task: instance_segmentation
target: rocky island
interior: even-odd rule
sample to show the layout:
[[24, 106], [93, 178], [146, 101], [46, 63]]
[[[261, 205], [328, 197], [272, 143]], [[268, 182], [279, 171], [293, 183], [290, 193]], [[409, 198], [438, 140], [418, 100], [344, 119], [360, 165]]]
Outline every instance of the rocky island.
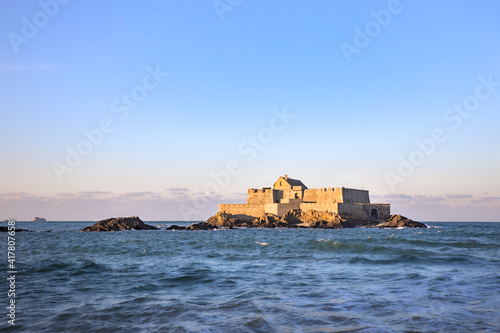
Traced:
[[210, 218], [205, 222], [195, 223], [187, 227], [171, 226], [166, 230], [209, 230], [217, 228], [236, 228], [240, 227], [253, 228], [326, 228], [335, 229], [340, 228], [369, 227], [388, 228], [411, 227], [426, 228], [425, 224], [411, 220], [403, 216], [390, 214], [390, 204], [384, 203], [370, 203], [369, 191], [342, 187], [332, 188], [309, 189], [302, 181], [290, 178], [286, 175], [277, 180], [272, 187], [260, 189], [249, 189], [246, 204], [220, 204], [218, 213]]
[[93, 225], [85, 228], [80, 231], [109, 231], [132, 230], [159, 230], [155, 227], [150, 225], [145, 224], [139, 217], [133, 216], [131, 217], [125, 217], [111, 218], [99, 221]]

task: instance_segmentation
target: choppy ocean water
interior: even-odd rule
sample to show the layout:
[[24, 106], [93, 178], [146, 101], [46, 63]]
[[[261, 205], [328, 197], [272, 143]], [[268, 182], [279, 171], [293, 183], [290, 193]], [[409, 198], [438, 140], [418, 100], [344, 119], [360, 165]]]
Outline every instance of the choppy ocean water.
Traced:
[[[427, 223], [438, 228], [426, 229], [349, 229], [327, 230], [297, 229], [249, 229], [214, 231], [163, 231], [81, 232], [77, 231], [94, 222], [63, 222], [41, 223], [17, 222], [16, 228], [51, 230], [51, 232], [16, 233], [16, 326], [7, 325], [8, 286], [5, 277], [0, 285], [5, 313], [0, 328], [20, 332], [356, 332], [500, 332], [500, 223]], [[7, 235], [2, 233], [2, 259], [0, 269], [7, 276]], [[145, 222], [154, 226], [161, 222]]]

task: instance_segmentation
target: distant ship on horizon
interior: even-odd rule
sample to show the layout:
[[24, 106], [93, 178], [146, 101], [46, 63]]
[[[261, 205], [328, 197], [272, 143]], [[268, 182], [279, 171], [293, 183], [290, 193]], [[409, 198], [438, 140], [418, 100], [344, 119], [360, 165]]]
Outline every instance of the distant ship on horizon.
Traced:
[[47, 222], [45, 218], [35, 217], [34, 216], [33, 222]]

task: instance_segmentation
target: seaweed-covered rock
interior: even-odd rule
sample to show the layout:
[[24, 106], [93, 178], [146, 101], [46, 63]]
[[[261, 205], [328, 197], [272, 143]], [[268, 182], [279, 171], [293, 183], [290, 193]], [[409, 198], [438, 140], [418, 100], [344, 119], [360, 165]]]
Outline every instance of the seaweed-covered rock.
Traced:
[[133, 216], [131, 217], [125, 217], [111, 218], [104, 220], [98, 222], [91, 226], [82, 229], [82, 231], [109, 231], [132, 230], [160, 230], [153, 226], [145, 224], [139, 217]]

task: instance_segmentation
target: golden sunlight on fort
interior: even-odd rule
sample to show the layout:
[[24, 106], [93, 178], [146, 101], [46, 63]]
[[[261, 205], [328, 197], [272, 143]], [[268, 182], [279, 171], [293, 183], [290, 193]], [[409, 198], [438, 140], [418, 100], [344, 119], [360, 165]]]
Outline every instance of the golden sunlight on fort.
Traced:
[[288, 212], [295, 209], [307, 210], [328, 211], [338, 214], [349, 213], [356, 217], [363, 218], [387, 219], [390, 215], [390, 204], [370, 203], [369, 194], [367, 190], [352, 189], [343, 187], [331, 188], [310, 189], [301, 181], [297, 179], [292, 179], [286, 175], [281, 177], [274, 183], [273, 188], [252, 189], [248, 189], [248, 196], [245, 204], [219, 204], [219, 210], [240, 218], [258, 217], [265, 213], [273, 214], [281, 217]]

